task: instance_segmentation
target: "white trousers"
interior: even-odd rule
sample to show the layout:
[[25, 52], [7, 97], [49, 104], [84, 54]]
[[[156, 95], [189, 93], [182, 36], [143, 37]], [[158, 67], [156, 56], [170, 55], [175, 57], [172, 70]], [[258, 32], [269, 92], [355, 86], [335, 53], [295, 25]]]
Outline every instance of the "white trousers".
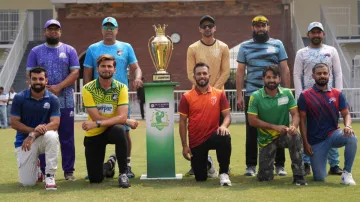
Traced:
[[18, 168], [19, 182], [24, 186], [31, 186], [36, 184], [38, 177], [38, 169], [37, 165], [38, 161], [38, 156], [45, 153], [46, 167], [46, 174], [55, 174], [57, 169], [58, 145], [58, 133], [55, 131], [47, 131], [44, 135], [40, 136], [32, 143], [30, 151], [22, 151], [21, 146], [16, 148], [16, 152]]

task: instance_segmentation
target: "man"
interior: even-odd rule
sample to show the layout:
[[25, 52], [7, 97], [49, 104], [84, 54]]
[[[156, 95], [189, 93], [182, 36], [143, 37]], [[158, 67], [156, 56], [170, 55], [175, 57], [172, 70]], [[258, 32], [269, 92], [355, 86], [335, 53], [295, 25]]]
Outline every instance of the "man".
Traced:
[[2, 87], [0, 87], [0, 122], [0, 128], [7, 128], [8, 125], [7, 120], [7, 101], [8, 99], [7, 94], [4, 93], [4, 88]]
[[[227, 45], [221, 41], [215, 38], [216, 26], [215, 19], [208, 15], [204, 15], [200, 20], [199, 28], [202, 38], [189, 46], [187, 52], [187, 72], [189, 80], [192, 82], [193, 86], [196, 86], [196, 82], [194, 79], [193, 67], [199, 62], [203, 62], [211, 66], [210, 73], [212, 75], [209, 81], [209, 83], [212, 87], [223, 90], [224, 89], [224, 85], [228, 79], [230, 74], [230, 68], [229, 49]], [[213, 165], [212, 160], [209, 154], [209, 177], [217, 177], [216, 171], [217, 172]], [[220, 111], [220, 119], [219, 126], [222, 124], [223, 118]], [[194, 175], [192, 168], [186, 175]]]
[[[104, 177], [111, 177], [114, 175], [108, 176], [103, 176], [108, 173], [103, 172], [103, 165], [107, 144], [115, 144], [116, 157], [118, 161], [119, 173], [118, 181], [120, 187], [125, 188], [131, 187], [126, 173], [127, 171], [127, 157], [128, 147], [127, 138], [125, 131], [124, 124], [131, 126], [131, 128], [135, 129], [138, 123], [133, 120], [127, 119], [128, 109], [128, 90], [126, 85], [119, 82], [112, 78], [116, 70], [116, 62], [114, 57], [108, 54], [100, 55], [97, 61], [98, 67], [96, 68], [99, 75], [99, 78], [90, 82], [83, 87], [82, 92], [85, 107], [89, 115], [88, 120], [82, 124], [82, 128], [86, 131], [84, 141], [87, 170], [90, 183], [99, 183], [103, 181]], [[114, 163], [110, 164], [109, 169], [113, 170]]]
[[42, 175], [38, 162], [38, 158], [39, 154], [45, 154], [46, 166], [45, 175], [46, 173], [45, 184], [45, 190], [56, 190], [55, 175], [57, 168], [58, 142], [58, 136], [57, 132], [60, 121], [60, 104], [57, 97], [45, 88], [48, 83], [47, 70], [41, 67], [35, 67], [30, 70], [30, 88], [16, 94], [12, 102], [11, 115], [11, 127], [17, 131], [15, 144], [18, 167], [19, 182], [24, 186], [32, 186], [36, 184], [38, 177]]
[[[289, 89], [290, 85], [290, 72], [287, 63], [287, 55], [284, 46], [280, 40], [269, 38], [269, 29], [270, 31], [269, 20], [264, 16], [256, 16], [252, 21], [253, 39], [241, 43], [237, 59], [238, 65], [236, 75], [237, 105], [240, 110], [245, 110], [246, 126], [246, 167], [245, 176], [255, 176], [256, 170], [258, 152], [257, 143], [257, 132], [256, 128], [249, 125], [247, 113], [250, 95], [255, 91], [263, 87], [262, 74], [265, 67], [276, 64], [280, 66], [280, 70], [283, 86]], [[275, 164], [277, 175], [284, 176], [287, 174], [284, 168], [285, 158], [284, 148], [278, 148], [276, 152]], [[246, 81], [246, 87], [245, 98], [242, 92], [244, 83], [245, 69], [247, 70]]]
[[[74, 172], [75, 156], [74, 129], [74, 106], [73, 85], [78, 78], [80, 65], [76, 51], [73, 47], [59, 41], [62, 34], [61, 24], [56, 20], [53, 19], [46, 22], [44, 28], [44, 35], [46, 39], [46, 43], [40, 45], [33, 48], [28, 56], [27, 65], [27, 72], [28, 74], [30, 69], [36, 66], [44, 67], [47, 71], [49, 81], [46, 87], [49, 91], [58, 96], [60, 105], [61, 116], [59, 130], [58, 129], [62, 158], [62, 166], [65, 179], [73, 181], [75, 180]], [[45, 156], [41, 154], [40, 159], [42, 170], [44, 173], [45, 161]]]
[[[333, 88], [329, 85], [330, 75], [330, 68], [324, 63], [317, 63], [312, 69], [313, 74], [312, 76], [315, 81], [315, 85], [301, 93], [298, 102], [300, 113], [300, 130], [302, 135], [304, 148], [305, 153], [310, 156], [310, 160], [313, 174], [313, 179], [316, 181], [324, 181], [326, 177], [326, 160], [330, 149], [334, 147], [337, 148], [345, 146], [344, 163], [344, 169], [341, 178], [341, 183], [347, 185], [356, 185], [356, 184], [352, 177], [351, 171], [357, 148], [357, 139], [351, 126], [351, 119], [348, 105], [344, 96], [339, 89]], [[342, 131], [338, 125], [339, 113], [340, 112], [345, 126]]]
[[[96, 72], [97, 62], [96, 63], [98, 57], [103, 54], [109, 54], [115, 57], [117, 66], [116, 67], [117, 70], [114, 76], [114, 79], [124, 84], [128, 87], [128, 78], [127, 69], [129, 65], [131, 71], [135, 75], [135, 79], [133, 83], [135, 89], [139, 88], [143, 84], [141, 80], [142, 74], [141, 70], [139, 66], [133, 49], [131, 45], [127, 43], [116, 40], [116, 37], [118, 33], [118, 24], [115, 18], [107, 17], [103, 20], [101, 29], [103, 37], [103, 40], [96, 43], [90, 45], [86, 53], [84, 64], [84, 84], [88, 83], [93, 79], [95, 79], [99, 77], [98, 73]], [[129, 178], [134, 178], [135, 176], [131, 169], [131, 153], [132, 143], [130, 135], [130, 128], [125, 125], [128, 142], [128, 154], [127, 163], [128, 167], [127, 172]], [[128, 118], [130, 118], [130, 107], [128, 113]]]
[[[144, 87], [142, 86], [138, 88], [137, 91], [137, 97], [140, 107], [141, 115], [143, 121], [145, 119], [144, 110], [145, 98], [145, 94]], [[145, 78], [143, 76], [141, 79], [143, 83], [145, 79]]]
[[[231, 152], [231, 139], [228, 128], [231, 122], [230, 111], [230, 106], [226, 97], [224, 91], [214, 88], [209, 84], [210, 76], [209, 66], [204, 63], [198, 63], [193, 67], [194, 78], [197, 86], [183, 95], [180, 102], [179, 109], [180, 118], [179, 129], [183, 150], [183, 155], [185, 159], [189, 160], [194, 171], [196, 181], [205, 181], [208, 176], [207, 168], [208, 164], [208, 151], [212, 149], [216, 150], [218, 162], [220, 167], [219, 171], [220, 175], [220, 186], [232, 186], [228, 174]], [[219, 111], [221, 111], [225, 119], [220, 127], [219, 122], [220, 116]], [[189, 132], [189, 147], [187, 143], [187, 128]], [[189, 124], [187, 127], [187, 120], [188, 119]]]
[[9, 92], [8, 95], [7, 110], [7, 118], [8, 124], [10, 127], [11, 122], [10, 119], [10, 115], [12, 104], [12, 100], [13, 102], [14, 97], [16, 94], [14, 87], [11, 87]]
[[[304, 167], [302, 159], [303, 148], [302, 144], [301, 137], [297, 130], [299, 123], [299, 116], [295, 100], [290, 89], [279, 87], [280, 81], [280, 71], [276, 65], [267, 67], [264, 69], [262, 78], [264, 83], [264, 87], [252, 93], [249, 100], [248, 115], [249, 124], [257, 129], [258, 144], [260, 148], [259, 161], [259, 170], [257, 175], [258, 181], [271, 181], [274, 177], [274, 162], [277, 148], [289, 148], [290, 156], [292, 161], [293, 179], [293, 183], [297, 185], [308, 185], [304, 179]], [[292, 117], [292, 122], [290, 125], [289, 116], [289, 111]]]
[[[311, 22], [308, 27], [308, 31], [307, 35], [310, 40], [310, 46], [300, 49], [297, 53], [295, 58], [294, 71], [294, 75], [295, 95], [296, 99], [298, 99], [302, 91], [312, 87], [316, 83], [312, 77], [312, 69], [316, 63], [326, 63], [330, 70], [329, 75], [329, 86], [334, 87], [341, 91], [343, 87], [342, 74], [340, 59], [337, 51], [334, 47], [323, 44], [322, 42], [325, 35], [324, 28], [320, 22]], [[330, 167], [329, 174], [340, 175], [342, 174], [342, 170], [339, 166], [339, 154], [337, 148], [331, 148], [328, 155], [328, 160]], [[310, 162], [310, 158], [304, 154], [303, 158], [305, 165], [305, 174], [311, 174]]]

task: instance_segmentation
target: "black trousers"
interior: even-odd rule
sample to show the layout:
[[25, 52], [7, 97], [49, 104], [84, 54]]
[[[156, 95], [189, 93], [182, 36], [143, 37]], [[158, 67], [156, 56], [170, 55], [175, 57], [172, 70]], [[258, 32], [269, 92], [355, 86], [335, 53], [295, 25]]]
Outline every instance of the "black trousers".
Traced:
[[143, 120], [145, 116], [144, 115], [144, 106], [145, 102], [141, 102], [139, 104], [140, 106], [141, 116]]
[[106, 144], [115, 144], [115, 148], [116, 156], [118, 161], [118, 165], [120, 173], [127, 173], [127, 161], [128, 143], [126, 134], [125, 129], [123, 125], [115, 125], [110, 127], [99, 135], [91, 137], [85, 137], [84, 139], [85, 153], [87, 170], [90, 183], [98, 183], [102, 182], [104, 178], [103, 173], [103, 166], [106, 150]]
[[[245, 104], [245, 108], [246, 128], [246, 166], [248, 167], [257, 165], [258, 155], [257, 132], [256, 128], [249, 125], [248, 119], [248, 115], [247, 113], [249, 101], [250, 96], [245, 96], [244, 100]], [[284, 167], [285, 159], [285, 149], [283, 148], [276, 148], [275, 166], [279, 166]]]
[[220, 170], [219, 172], [220, 174], [228, 172], [229, 168], [231, 152], [231, 139], [230, 135], [223, 136], [219, 135], [215, 132], [203, 143], [191, 149], [192, 154], [191, 161], [191, 165], [193, 169], [195, 176], [196, 181], [203, 181], [207, 180], [207, 166], [208, 154], [209, 150], [216, 150], [217, 159], [219, 163]]

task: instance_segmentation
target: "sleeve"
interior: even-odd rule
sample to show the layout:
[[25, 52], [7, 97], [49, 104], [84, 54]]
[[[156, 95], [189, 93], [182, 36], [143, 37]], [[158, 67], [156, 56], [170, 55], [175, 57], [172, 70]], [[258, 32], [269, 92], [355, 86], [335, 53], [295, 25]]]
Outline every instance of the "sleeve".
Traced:
[[185, 96], [183, 95], [180, 101], [179, 108], [178, 107], [178, 112], [179, 114], [187, 117], [189, 114], [189, 104]]
[[80, 69], [79, 59], [76, 51], [74, 48], [71, 48], [70, 52], [69, 56], [70, 54], [70, 59], [69, 68], [72, 69]]
[[297, 105], [293, 95], [291, 91], [292, 90], [288, 90], [288, 94], [289, 102], [288, 101], [289, 110], [297, 107]]
[[26, 70], [31, 70], [31, 68], [36, 67], [38, 65], [37, 62], [36, 58], [36, 54], [32, 49], [29, 54], [27, 59], [27, 63]]
[[298, 105], [298, 109], [302, 111], [306, 111], [307, 110], [306, 106], [306, 102], [305, 97], [303, 93], [301, 93], [298, 100], [297, 105]]
[[57, 97], [52, 99], [51, 110], [50, 108], [51, 112], [50, 115], [51, 117], [55, 116], [59, 116], [61, 115], [60, 110], [60, 103], [58, 98]]
[[237, 57], [237, 62], [240, 63], [246, 64], [247, 60], [246, 62], [245, 51], [243, 44], [240, 44], [239, 51]]
[[339, 111], [341, 111], [349, 108], [348, 105], [348, 104], [344, 95], [342, 95], [344, 94], [340, 92], [339, 97]]
[[85, 108], [95, 108], [96, 106], [96, 104], [91, 93], [84, 87], [86, 87], [85, 85], [82, 89], [82, 93], [83, 101]]
[[22, 105], [23, 101], [19, 95], [15, 95], [12, 102], [11, 110], [10, 114], [13, 116], [21, 117], [21, 115]]
[[93, 55], [90, 47], [89, 47], [86, 52], [85, 60], [84, 61], [83, 65], [88, 68], [96, 68], [97, 65], [95, 64], [93, 64]]
[[216, 82], [214, 86], [215, 88], [222, 89], [224, 85], [227, 81], [230, 75], [230, 65], [229, 50], [228, 46], [225, 46], [222, 54], [220, 70], [220, 76]]
[[303, 61], [300, 51], [297, 51], [294, 64], [293, 75], [295, 91], [295, 98], [298, 99], [303, 89], [302, 80], [303, 70], [304, 64], [303, 66]]
[[335, 88], [336, 88], [341, 91], [343, 88], [342, 72], [340, 60], [337, 50], [334, 47], [334, 53], [332, 59], [333, 68], [333, 72]]
[[195, 65], [195, 61], [196, 62], [194, 53], [191, 47], [189, 47], [187, 51], [187, 72], [188, 78], [194, 86], [196, 84], [194, 79], [193, 76], [194, 76], [193, 69]]
[[231, 108], [227, 98], [223, 90], [220, 97], [220, 108], [221, 112], [228, 110], [232, 109]]
[[128, 52], [129, 50], [128, 59], [128, 64], [130, 64], [130, 65], [135, 63], [138, 62], [133, 48], [129, 43]]
[[286, 51], [282, 42], [279, 40], [279, 54], [278, 59], [279, 57], [279, 63], [282, 61], [289, 59], [288, 58]]
[[258, 102], [255, 96], [254, 97], [254, 93], [250, 96], [249, 100], [248, 109], [247, 113], [250, 114], [254, 115], [258, 115], [258, 111], [257, 102]]
[[119, 92], [118, 102], [117, 105], [120, 106], [124, 105], [128, 105], [129, 102], [128, 97], [128, 89], [126, 85], [122, 84], [123, 88], [122, 86]]

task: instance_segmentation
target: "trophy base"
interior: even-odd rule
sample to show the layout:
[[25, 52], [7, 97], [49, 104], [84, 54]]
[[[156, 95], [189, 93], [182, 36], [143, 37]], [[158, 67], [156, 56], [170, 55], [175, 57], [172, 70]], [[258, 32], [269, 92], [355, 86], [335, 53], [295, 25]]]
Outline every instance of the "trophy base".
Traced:
[[170, 74], [153, 74], [153, 82], [169, 82], [171, 81], [171, 77]]

